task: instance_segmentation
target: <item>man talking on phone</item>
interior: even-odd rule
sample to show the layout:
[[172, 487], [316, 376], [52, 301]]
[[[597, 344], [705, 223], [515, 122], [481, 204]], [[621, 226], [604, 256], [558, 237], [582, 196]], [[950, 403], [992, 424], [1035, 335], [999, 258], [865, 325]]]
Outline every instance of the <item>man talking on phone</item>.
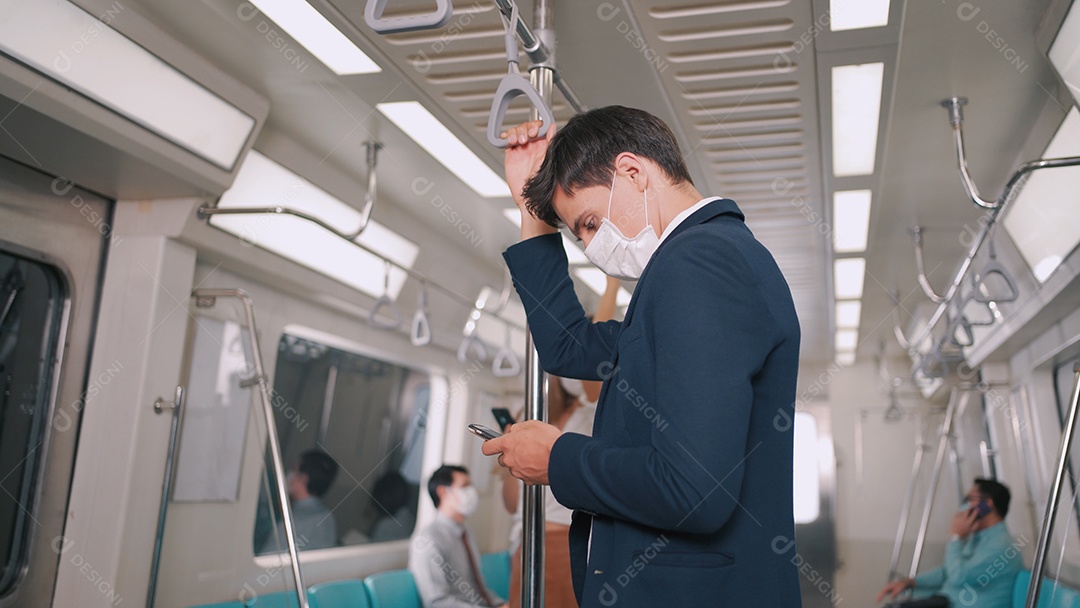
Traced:
[[[674, 135], [660, 119], [642, 110], [610, 105], [576, 115], [554, 134], [537, 140], [539, 123], [526, 123], [507, 131], [506, 178], [522, 216], [522, 240], [503, 253], [527, 314], [542, 368], [556, 376], [603, 381], [591, 436], [561, 430], [536, 420], [512, 425], [504, 436], [485, 442], [482, 450], [528, 484], [548, 484], [558, 502], [574, 511], [569, 536], [571, 572], [580, 607], [749, 606], [756, 608], [796, 608], [801, 605], [798, 575], [792, 556], [773, 550], [774, 540], [794, 538], [792, 425], [800, 334], [790, 289], [770, 253], [751, 233], [737, 204], [728, 198], [702, 195], [693, 185]], [[638, 282], [623, 321], [591, 322], [574, 292], [558, 226], [563, 224], [585, 245], [585, 255], [606, 275]]]
[[1012, 595], [1016, 575], [1022, 567], [1022, 553], [1007, 530], [1003, 521], [1009, 507], [1010, 493], [1007, 487], [993, 480], [977, 478], [974, 485], [968, 492], [961, 509], [953, 516], [950, 528], [951, 536], [946, 548], [945, 562], [942, 566], [913, 578], [906, 578], [893, 581], [886, 585], [877, 596], [878, 602], [887, 597], [894, 598], [907, 589], [913, 589], [917, 599], [888, 604], [889, 608], [957, 608], [967, 606], [977, 606], [981, 608], [1009, 608], [1012, 604]]

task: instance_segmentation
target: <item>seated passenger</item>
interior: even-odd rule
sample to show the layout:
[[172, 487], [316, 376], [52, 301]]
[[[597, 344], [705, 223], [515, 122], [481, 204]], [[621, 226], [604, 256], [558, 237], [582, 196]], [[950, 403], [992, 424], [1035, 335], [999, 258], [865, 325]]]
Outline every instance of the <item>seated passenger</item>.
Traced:
[[369, 535], [369, 542], [381, 542], [408, 538], [415, 527], [415, 513], [409, 504], [409, 484], [398, 471], [389, 471], [376, 482], [372, 491], [372, 497], [375, 507], [380, 513], [372, 525]]
[[[302, 454], [299, 462], [289, 473], [286, 479], [293, 519], [295, 536], [298, 549], [315, 549], [337, 546], [337, 530], [335, 518], [321, 500], [332, 484], [339, 467], [332, 457], [320, 450], [309, 450]], [[287, 550], [284, 523], [279, 521], [276, 535], [271, 535], [265, 542], [260, 553], [272, 553]]]
[[916, 577], [897, 580], [886, 585], [877, 596], [879, 603], [884, 597], [894, 598], [906, 589], [914, 589], [917, 599], [892, 603], [887, 606], [898, 608], [958, 608], [964, 606], [978, 606], [982, 608], [1009, 608], [1016, 576], [1022, 567], [1022, 557], [1006, 527], [1003, 520], [1008, 511], [1010, 493], [1007, 487], [995, 481], [977, 478], [974, 485], [967, 494], [964, 507], [952, 517], [951, 537], [947, 545], [944, 565]]
[[444, 465], [434, 472], [428, 484], [428, 491], [438, 511], [435, 521], [414, 535], [410, 544], [408, 567], [414, 578], [425, 608], [460, 608], [478, 606], [506, 608], [506, 602], [486, 587], [480, 569], [480, 553], [464, 525], [464, 520], [475, 511], [478, 501], [477, 491], [472, 485], [467, 469], [459, 466]]

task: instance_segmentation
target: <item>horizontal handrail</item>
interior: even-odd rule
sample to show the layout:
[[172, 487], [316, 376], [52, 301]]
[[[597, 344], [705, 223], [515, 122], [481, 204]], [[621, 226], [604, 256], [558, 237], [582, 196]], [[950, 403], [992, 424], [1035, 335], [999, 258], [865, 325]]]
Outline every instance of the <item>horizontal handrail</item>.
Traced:
[[962, 128], [963, 116], [961, 107], [967, 103], [967, 98], [954, 97], [942, 101], [942, 105], [949, 111], [949, 118], [953, 131], [961, 181], [967, 194], [974, 204], [989, 211], [986, 220], [970, 246], [959, 268], [942, 300], [928, 322], [913, 341], [905, 339], [899, 328], [895, 328], [898, 340], [903, 348], [906, 341], [909, 355], [914, 355], [922, 342], [931, 335], [932, 331], [946, 314], [948, 306], [956, 296], [962, 283], [970, 269], [973, 261], [1000, 215], [1014, 199], [1027, 176], [1038, 170], [1074, 166], [1080, 166], [1080, 157], [1068, 157], [1036, 160], [1023, 163], [1015, 169], [999, 197], [994, 201], [987, 201], [981, 197], [968, 171]]
[[[317, 217], [302, 211], [282, 206], [242, 208], [224, 208], [214, 207], [208, 204], [203, 204], [197, 211], [197, 218], [206, 220], [215, 215], [242, 215], [265, 214], [290, 215], [312, 222], [366, 252], [401, 270], [411, 277], [426, 285], [433, 287], [459, 303], [471, 309], [475, 306], [475, 300], [461, 295], [452, 289], [432, 280], [424, 274], [386, 257], [386, 256], [355, 240], [355, 236], [341, 231]], [[480, 313], [492, 316], [501, 322], [514, 328], [524, 331], [523, 327], [498, 315], [493, 311], [480, 310]]]

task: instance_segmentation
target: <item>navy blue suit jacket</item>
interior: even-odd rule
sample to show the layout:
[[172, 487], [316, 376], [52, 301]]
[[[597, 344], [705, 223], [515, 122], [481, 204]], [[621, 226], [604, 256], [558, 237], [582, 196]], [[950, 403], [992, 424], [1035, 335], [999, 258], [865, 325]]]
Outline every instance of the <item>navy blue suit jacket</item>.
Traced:
[[789, 288], [770, 253], [753, 237], [734, 201], [719, 198], [694, 212], [664, 240], [645, 269], [623, 321], [591, 323], [574, 293], [560, 235], [545, 235], [517, 243], [504, 253], [524, 305], [543, 369], [559, 376], [604, 381], [591, 437], [566, 432], [556, 441], [549, 460], [549, 480], [556, 499], [575, 511], [570, 543], [575, 590], [582, 607], [730, 606], [764, 608], [801, 606], [799, 583], [791, 546], [794, 535], [792, 484], [793, 413], [799, 350], [799, 326]]

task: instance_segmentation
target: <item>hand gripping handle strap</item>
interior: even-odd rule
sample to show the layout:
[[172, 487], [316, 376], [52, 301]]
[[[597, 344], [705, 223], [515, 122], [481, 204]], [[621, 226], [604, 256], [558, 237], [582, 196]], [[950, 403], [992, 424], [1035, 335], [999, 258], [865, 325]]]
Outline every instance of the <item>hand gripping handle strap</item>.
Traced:
[[518, 15], [517, 3], [512, 3], [512, 12], [509, 20], [503, 19], [506, 29], [505, 42], [508, 66], [508, 72], [500, 82], [493, 99], [487, 127], [487, 138], [490, 144], [499, 148], [506, 148], [509, 144], [508, 140], [498, 137], [509, 105], [514, 98], [525, 95], [537, 110], [543, 123], [538, 133], [538, 138], [543, 138], [554, 121], [553, 114], [544, 100], [528, 79], [520, 73], [518, 65], [518, 49], [515, 31]]
[[434, 12], [419, 15], [389, 18], [384, 19], [382, 16], [389, 0], [368, 0], [364, 14], [365, 21], [370, 28], [380, 34], [392, 34], [440, 28], [448, 23], [452, 18], [453, 8], [451, 0], [436, 0], [436, 8]]

